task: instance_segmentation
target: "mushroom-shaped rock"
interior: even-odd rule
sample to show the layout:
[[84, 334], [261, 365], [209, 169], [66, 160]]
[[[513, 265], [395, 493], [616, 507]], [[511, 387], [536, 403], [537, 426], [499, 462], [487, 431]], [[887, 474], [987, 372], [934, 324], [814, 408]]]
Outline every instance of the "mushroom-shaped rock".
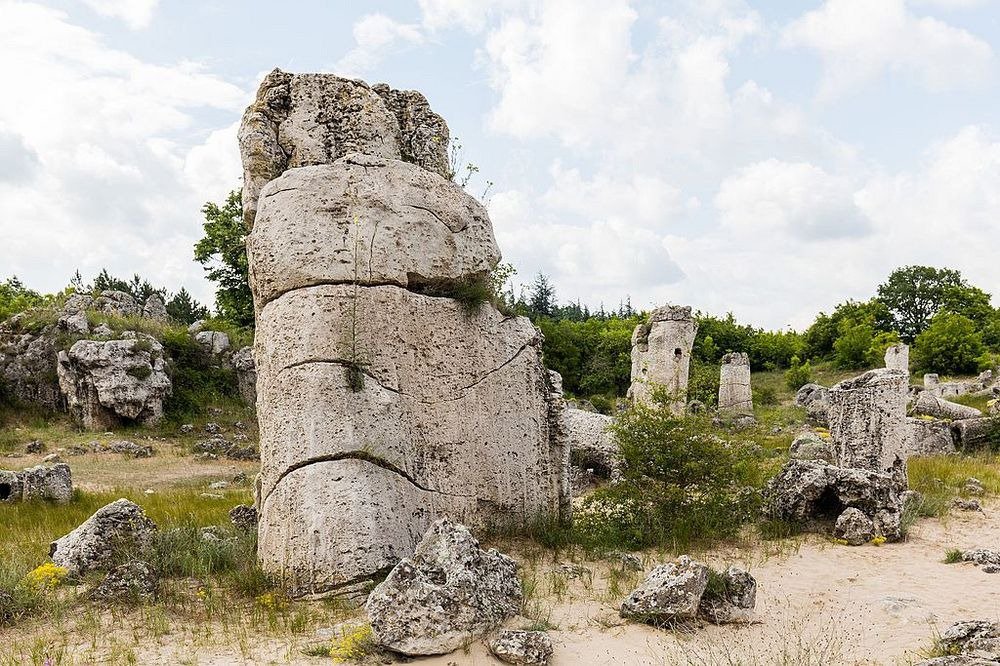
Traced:
[[678, 561], [656, 566], [639, 586], [621, 603], [620, 612], [621, 617], [652, 623], [664, 623], [694, 619], [697, 615], [700, 603], [708, 583], [708, 567], [704, 564], [692, 561], [689, 556], [681, 556]]
[[543, 666], [548, 664], [553, 654], [553, 646], [551, 640], [546, 633], [539, 631], [533, 631], [504, 629], [498, 632], [496, 636], [489, 641], [488, 646], [492, 654], [502, 661], [509, 664], [533, 666]]
[[486, 551], [464, 526], [441, 519], [433, 524], [418, 545], [412, 557], [402, 559], [371, 593], [366, 604], [376, 643], [385, 648], [411, 656], [444, 654], [459, 648], [470, 640], [494, 630], [520, 609], [522, 594], [514, 560], [492, 549]]
[[149, 546], [156, 529], [155, 523], [147, 517], [142, 508], [127, 499], [119, 499], [103, 507], [70, 533], [53, 542], [50, 547], [50, 557], [54, 563], [67, 569], [71, 574], [76, 575], [99, 569], [107, 569], [119, 552], [140, 552]]

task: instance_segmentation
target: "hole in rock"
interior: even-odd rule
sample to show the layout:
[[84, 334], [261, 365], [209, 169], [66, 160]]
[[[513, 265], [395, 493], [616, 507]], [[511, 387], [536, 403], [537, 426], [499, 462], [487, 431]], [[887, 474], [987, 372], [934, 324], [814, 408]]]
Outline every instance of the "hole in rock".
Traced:
[[813, 510], [813, 514], [815, 518], [835, 521], [840, 515], [846, 507], [840, 500], [835, 489], [831, 487], [827, 487], [822, 493], [814, 505]]
[[11, 484], [7, 483], [0, 483], [0, 501], [4, 501], [10, 498], [12, 492], [12, 488]]
[[680, 359], [683, 354], [681, 348], [675, 348], [674, 354], [676, 356], [674, 357]]

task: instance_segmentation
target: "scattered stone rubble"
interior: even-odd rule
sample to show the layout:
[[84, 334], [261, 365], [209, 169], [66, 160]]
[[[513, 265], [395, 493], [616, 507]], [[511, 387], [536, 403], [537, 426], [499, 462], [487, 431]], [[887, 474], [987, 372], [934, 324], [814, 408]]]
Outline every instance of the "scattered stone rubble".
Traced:
[[679, 416], [685, 413], [692, 346], [696, 335], [698, 326], [688, 306], [667, 305], [656, 309], [650, 314], [648, 323], [638, 325], [633, 333], [631, 357], [632, 361], [630, 386], [627, 396], [634, 402], [652, 405], [655, 391], [662, 391], [672, 412]]
[[245, 220], [252, 228], [247, 245], [257, 318], [255, 353], [261, 449], [259, 555], [264, 570], [281, 578], [292, 595], [347, 592], [408, 556], [432, 522], [445, 514], [472, 527], [495, 521], [519, 523], [543, 514], [560, 515], [569, 511], [568, 449], [562, 429], [563, 406], [559, 378], [545, 370], [541, 360], [541, 334], [526, 318], [502, 316], [491, 303], [463, 304], [451, 296], [464, 285], [484, 280], [500, 258], [484, 207], [441, 173], [447, 140], [444, 123], [414, 93], [376, 92], [363, 83], [324, 74], [294, 75], [276, 71], [266, 78], [241, 127]]
[[515, 561], [493, 549], [486, 551], [464, 526], [441, 519], [434, 522], [417, 546], [412, 556], [401, 560], [369, 595], [366, 605], [376, 644], [392, 651], [412, 656], [446, 654], [494, 630], [520, 610], [522, 592]]

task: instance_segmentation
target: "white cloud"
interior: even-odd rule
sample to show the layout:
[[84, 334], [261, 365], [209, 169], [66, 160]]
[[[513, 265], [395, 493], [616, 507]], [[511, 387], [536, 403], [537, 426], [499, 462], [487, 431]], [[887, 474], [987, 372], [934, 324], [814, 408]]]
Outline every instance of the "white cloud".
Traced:
[[335, 71], [340, 75], [360, 77], [375, 68], [387, 54], [402, 46], [421, 44], [424, 39], [419, 26], [400, 23], [382, 14], [367, 14], [354, 24], [352, 32], [356, 45], [342, 57], [334, 66]]
[[148, 27], [151, 23], [154, 12], [160, 0], [83, 0], [86, 5], [99, 14], [103, 16], [120, 19], [129, 27], [134, 30]]
[[994, 63], [993, 50], [987, 42], [966, 31], [931, 17], [919, 17], [908, 11], [903, 0], [827, 0], [820, 8], [806, 13], [785, 28], [783, 38], [785, 46], [815, 49], [824, 61], [824, 76], [820, 89], [820, 98], [829, 99], [854, 91], [885, 73], [908, 75], [930, 91], [941, 91], [981, 84], [990, 76]]
[[958, 10], [971, 9], [986, 6], [994, 0], [915, 0], [915, 4], [922, 6], [929, 6], [947, 10]]
[[0, 127], [15, 135], [37, 165], [29, 181], [0, 183], [4, 195], [0, 196], [0, 266], [41, 290], [63, 288], [76, 267], [87, 277], [103, 267], [119, 274], [141, 273], [155, 282], [175, 289], [183, 285], [204, 301], [213, 293], [192, 260], [192, 245], [201, 234], [200, 208], [206, 199], [219, 200], [239, 183], [240, 172], [231, 127], [205, 133], [199, 114], [204, 110], [220, 110], [235, 118], [251, 98], [247, 92], [203, 71], [197, 64], [153, 65], [105, 45], [97, 35], [70, 23], [65, 14], [33, 3], [6, 3], [0, 30], [0, 88], [19, 91], [17, 103], [0, 106]]

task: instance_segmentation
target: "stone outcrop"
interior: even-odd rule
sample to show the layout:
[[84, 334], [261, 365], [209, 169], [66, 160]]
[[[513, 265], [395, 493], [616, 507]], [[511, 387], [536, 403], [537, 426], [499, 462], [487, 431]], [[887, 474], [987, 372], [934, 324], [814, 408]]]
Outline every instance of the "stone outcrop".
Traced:
[[256, 406], [256, 390], [257, 372], [252, 347], [248, 346], [235, 351], [232, 356], [231, 362], [237, 378], [238, 388], [241, 397], [248, 406]]
[[719, 395], [718, 400], [718, 410], [720, 414], [734, 415], [739, 414], [753, 414], [750, 362], [747, 353], [729, 353], [723, 356], [721, 361]]
[[21, 331], [19, 325], [24, 316], [16, 316], [0, 329], [0, 382], [10, 398], [20, 403], [37, 405], [50, 410], [59, 409], [63, 404], [56, 371], [58, 351], [54, 340], [55, 336]]
[[[491, 522], [524, 522], [540, 514], [563, 515], [569, 508], [568, 449], [563, 428], [561, 386], [541, 363], [541, 333], [525, 318], [501, 315], [491, 303], [463, 303], [454, 297], [484, 280], [500, 258], [489, 219], [481, 204], [436, 172], [432, 154], [413, 155], [403, 148], [397, 112], [422, 129], [434, 125], [412, 96], [396, 99], [390, 112], [380, 95], [361, 83], [324, 75], [290, 75], [275, 71], [265, 82], [241, 129], [247, 211], [255, 219], [247, 245], [257, 318], [254, 356], [261, 451], [259, 506], [259, 557], [265, 570], [282, 579], [293, 595], [354, 591], [410, 554], [433, 520], [445, 516], [476, 527]], [[415, 135], [413, 145], [426, 145], [426, 135]]]
[[229, 336], [225, 332], [210, 330], [203, 330], [194, 334], [194, 339], [205, 352], [213, 356], [218, 356], [228, 351], [231, 345]]
[[904, 343], [898, 343], [887, 348], [884, 360], [886, 369], [901, 371], [909, 375], [909, 346]]
[[443, 654], [456, 650], [475, 638], [494, 630], [518, 612], [523, 598], [514, 560], [492, 549], [485, 552], [464, 526], [442, 519], [434, 523], [420, 542], [412, 556], [401, 560], [369, 596], [366, 606], [376, 645], [410, 656]]
[[142, 308], [142, 316], [147, 319], [159, 322], [168, 322], [170, 318], [163, 300], [158, 294], [152, 294], [147, 299]]
[[799, 524], [814, 530], [831, 532], [845, 510], [852, 507], [858, 509], [873, 522], [876, 534], [892, 541], [901, 538], [900, 523], [903, 507], [903, 497], [897, 472], [884, 473], [867, 470], [838, 467], [818, 460], [793, 460], [788, 461], [778, 475], [770, 482], [767, 492], [767, 511], [771, 517]]
[[820, 425], [826, 425], [829, 423], [830, 389], [817, 384], [811, 383], [803, 386], [796, 392], [795, 405], [806, 408], [809, 419]]
[[140, 334], [133, 338], [107, 341], [78, 340], [70, 349], [59, 353], [57, 371], [60, 386], [71, 414], [88, 430], [108, 430], [130, 422], [153, 426], [161, 420], [163, 413], [163, 400], [170, 394], [172, 387], [166, 371], [162, 345], [150, 336]]
[[794, 459], [811, 460], [822, 460], [830, 463], [834, 463], [835, 453], [831, 442], [814, 433], [810, 432], [796, 436], [789, 448], [789, 456]]
[[1000, 663], [1000, 623], [981, 620], [972, 620], [953, 624], [938, 637], [938, 646], [947, 656], [922, 662], [917, 666], [959, 666], [968, 666]]
[[978, 418], [983, 416], [982, 412], [976, 408], [952, 402], [936, 396], [932, 393], [925, 390], [918, 397], [913, 410], [914, 414], [930, 416], [936, 418], [956, 420]]
[[520, 630], [505, 629], [500, 631], [488, 642], [489, 651], [502, 662], [510, 664], [532, 666], [543, 666], [549, 663], [554, 651], [551, 639], [544, 632]]
[[450, 178], [448, 156], [449, 133], [445, 121], [431, 110], [423, 96], [414, 91], [397, 91], [383, 85], [372, 88], [361, 81], [342, 78], [331, 74], [292, 74], [276, 69], [264, 79], [253, 103], [244, 114], [239, 133], [239, 140], [244, 169], [243, 207], [245, 224], [253, 226], [261, 188], [288, 169], [330, 163], [353, 152], [411, 163], [445, 178]]
[[991, 443], [996, 444], [1000, 439], [1000, 424], [994, 417], [983, 417], [956, 421], [951, 424], [951, 430], [958, 449], [964, 451], [971, 451], [982, 448], [987, 448]]
[[679, 416], [685, 413], [692, 346], [696, 335], [698, 326], [692, 315], [690, 307], [668, 305], [656, 309], [650, 315], [648, 323], [638, 325], [633, 332], [631, 358], [631, 384], [627, 395], [632, 401], [644, 404], [653, 404], [655, 392], [660, 390], [672, 412]]
[[15, 502], [35, 500], [41, 500], [67, 504], [72, 498], [73, 490], [71, 468], [63, 462], [52, 465], [40, 465], [19, 471], [0, 470], [0, 502]]
[[95, 570], [107, 569], [117, 555], [123, 552], [138, 553], [149, 547], [156, 528], [155, 523], [147, 517], [141, 507], [126, 499], [119, 499], [101, 508], [73, 531], [52, 543], [50, 547], [50, 557], [54, 563], [67, 569], [72, 576]]
[[907, 375], [900, 370], [872, 370], [858, 377], [841, 382], [830, 389], [829, 423], [837, 462], [840, 467], [863, 469], [881, 473], [890, 472], [898, 474], [905, 486], [905, 460], [907, 456], [909, 429], [906, 422]]

